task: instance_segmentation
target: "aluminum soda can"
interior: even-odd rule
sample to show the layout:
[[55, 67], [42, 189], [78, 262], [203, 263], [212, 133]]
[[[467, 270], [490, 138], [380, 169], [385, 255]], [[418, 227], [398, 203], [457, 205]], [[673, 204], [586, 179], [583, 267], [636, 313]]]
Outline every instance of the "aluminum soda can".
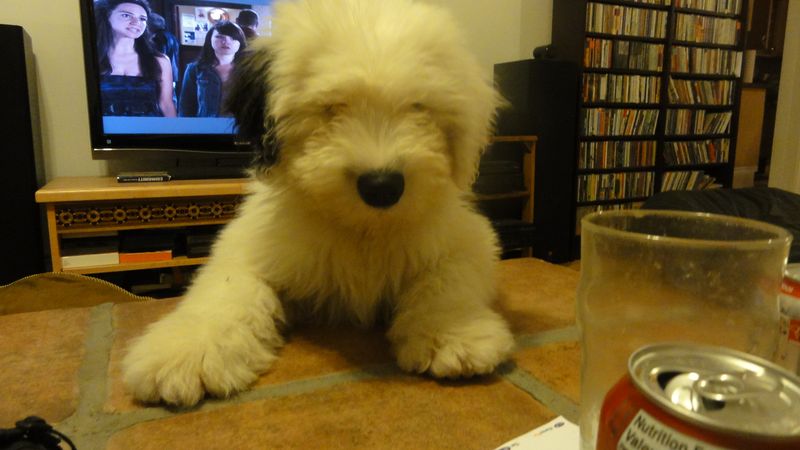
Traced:
[[674, 449], [679, 450], [800, 450], [800, 378], [777, 365], [757, 357], [730, 349], [689, 344], [659, 344], [638, 349], [629, 359], [628, 372], [606, 395], [601, 411], [596, 450], [611, 450]]
[[781, 319], [780, 328], [780, 339], [776, 359], [777, 363], [795, 374], [800, 374], [800, 265], [790, 265], [786, 270], [781, 287], [780, 304]]

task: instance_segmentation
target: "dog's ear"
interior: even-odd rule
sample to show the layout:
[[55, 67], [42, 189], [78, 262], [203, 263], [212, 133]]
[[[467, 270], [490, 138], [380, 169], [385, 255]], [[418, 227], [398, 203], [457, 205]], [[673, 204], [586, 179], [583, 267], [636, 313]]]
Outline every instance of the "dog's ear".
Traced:
[[228, 91], [224, 108], [234, 116], [237, 128], [237, 139], [251, 142], [255, 155], [253, 164], [258, 172], [273, 165], [277, 161], [279, 147], [274, 132], [274, 123], [267, 110], [269, 99], [268, 73], [270, 65], [270, 59], [269, 51], [264, 48], [251, 51], [247, 51], [242, 57], [237, 58], [233, 72], [229, 80]]

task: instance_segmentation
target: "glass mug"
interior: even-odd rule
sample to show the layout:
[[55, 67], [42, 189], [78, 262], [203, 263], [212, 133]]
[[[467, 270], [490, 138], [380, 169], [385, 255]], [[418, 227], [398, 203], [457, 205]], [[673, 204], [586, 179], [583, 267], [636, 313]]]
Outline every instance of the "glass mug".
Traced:
[[647, 344], [669, 341], [690, 342], [726, 346], [772, 360], [778, 342], [779, 324], [779, 291], [792, 237], [783, 228], [752, 220], [701, 213], [647, 210], [600, 211], [589, 215], [581, 221], [581, 273], [577, 296], [577, 318], [582, 348], [580, 424], [582, 450], [594, 450], [600, 411], [605, 394], [627, 371], [627, 361], [632, 352]]

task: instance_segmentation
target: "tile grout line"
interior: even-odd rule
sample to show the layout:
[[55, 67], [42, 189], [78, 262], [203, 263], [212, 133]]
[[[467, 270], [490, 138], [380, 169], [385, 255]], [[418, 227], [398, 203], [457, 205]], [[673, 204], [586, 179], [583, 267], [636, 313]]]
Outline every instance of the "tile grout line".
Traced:
[[354, 382], [375, 380], [389, 376], [408, 375], [391, 363], [359, 367], [355, 369], [331, 373], [317, 377], [296, 380], [276, 385], [258, 387], [241, 393], [237, 396], [228, 400], [223, 406], [273, 398], [280, 398], [304, 394]]
[[110, 352], [113, 345], [113, 304], [107, 303], [91, 308], [84, 349], [85, 353], [78, 372], [78, 402], [75, 412], [65, 420], [58, 424], [57, 428], [68, 436], [75, 443], [78, 448], [85, 449], [101, 448], [110, 433], [103, 428], [105, 424], [103, 406], [108, 394], [108, 370], [110, 358]]
[[109, 372], [111, 353], [115, 340], [115, 331], [113, 321], [113, 304], [107, 303], [91, 308], [85, 343], [85, 354], [78, 372], [78, 381], [79, 391], [77, 407], [73, 414], [55, 426], [60, 431], [67, 435], [80, 450], [105, 449], [109, 438], [118, 431], [141, 422], [168, 417], [176, 414], [164, 409], [149, 408], [135, 415], [124, 413], [106, 412], [105, 407], [110, 391], [110, 383]]
[[205, 398], [198, 406], [184, 409], [168, 407], [164, 405], [155, 405], [132, 411], [117, 413], [103, 413], [105, 417], [100, 421], [95, 423], [96, 427], [103, 430], [94, 441], [96, 444], [101, 442], [99, 435], [102, 433], [102, 446], [91, 446], [86, 448], [103, 448], [112, 435], [126, 428], [151, 421], [173, 417], [186, 414], [209, 412], [262, 400], [288, 397], [310, 393], [318, 390], [342, 385], [354, 382], [379, 379], [388, 375], [405, 374], [390, 364], [383, 364], [352, 370], [333, 373], [319, 377], [300, 380], [274, 385], [255, 387], [225, 399]]
[[[141, 410], [131, 411], [122, 413], [132, 417], [142, 416], [136, 423], [182, 414], [200, 412], [208, 412], [261, 400], [275, 399], [307, 394], [320, 390], [356, 382], [374, 380], [393, 375], [406, 375], [392, 364], [383, 364], [336, 372], [316, 377], [296, 380], [274, 385], [259, 386], [248, 389], [228, 398], [222, 399], [207, 397], [197, 406], [187, 409], [172, 409], [161, 406], [156, 406]], [[150, 411], [160, 411], [161, 415], [145, 414]]]
[[[579, 412], [578, 406], [570, 399], [551, 388], [523, 369], [518, 366], [512, 361], [501, 367], [498, 371], [499, 375], [520, 389], [526, 392], [545, 406], [573, 423], [577, 423]], [[517, 349], [526, 349], [559, 342], [574, 341], [579, 338], [577, 326], [571, 326], [563, 328], [544, 331], [539, 333], [516, 336], [516, 343]]]
[[299, 380], [281, 384], [256, 387], [245, 391], [226, 399], [207, 398], [196, 407], [184, 409], [172, 408], [162, 405], [148, 407], [132, 411], [110, 413], [102, 410], [103, 402], [97, 403], [97, 414], [87, 413], [88, 408], [80, 408], [68, 419], [59, 425], [80, 449], [104, 448], [109, 438], [120, 430], [146, 422], [199, 412], [208, 412], [261, 400], [307, 394], [318, 390], [360, 381], [374, 380], [390, 375], [406, 375], [392, 364], [382, 364], [329, 374], [319, 377]]
[[[109, 303], [92, 308], [85, 343], [85, 355], [79, 370], [79, 398], [75, 412], [55, 427], [71, 438], [81, 450], [105, 448], [109, 438], [120, 430], [142, 423], [188, 413], [205, 412], [265, 399], [299, 395], [354, 382], [378, 379], [391, 375], [412, 376], [402, 371], [392, 362], [328, 374], [314, 378], [297, 380], [286, 383], [256, 387], [224, 400], [212, 399], [205, 400], [199, 407], [185, 410], [173, 409], [160, 406], [125, 412], [108, 412], [104, 410], [110, 387], [108, 375], [111, 350], [114, 342], [113, 305]], [[573, 421], [577, 420], [577, 406], [511, 363], [508, 372], [497, 374], [531, 395], [549, 408]], [[577, 339], [577, 329], [573, 326], [539, 333], [522, 335], [516, 339], [518, 348], [526, 348], [550, 343]]]
[[[114, 434], [126, 428], [151, 421], [173, 417], [185, 414], [208, 412], [266, 399], [287, 397], [309, 393], [317, 390], [349, 383], [379, 378], [399, 371], [383, 366], [376, 366], [366, 369], [338, 372], [320, 377], [301, 380], [275, 385], [255, 387], [225, 399], [220, 399], [209, 397], [201, 401], [198, 406], [190, 408], [182, 408], [170, 407], [162, 404], [148, 406], [141, 409], [114, 413], [102, 412], [103, 417], [95, 418], [93, 424], [102, 431], [95, 434], [103, 436], [103, 445]], [[99, 443], [101, 439], [97, 438], [95, 442]], [[88, 448], [102, 448], [98, 446]]]
[[509, 364], [502, 374], [502, 377], [527, 393], [545, 406], [573, 423], [577, 423], [579, 416], [579, 407], [571, 400], [557, 392], [534, 377], [527, 372], [512, 364]]
[[519, 335], [514, 339], [518, 349], [521, 349], [540, 346], [546, 344], [577, 340], [579, 337], [577, 326], [573, 325], [567, 327], [530, 334]]

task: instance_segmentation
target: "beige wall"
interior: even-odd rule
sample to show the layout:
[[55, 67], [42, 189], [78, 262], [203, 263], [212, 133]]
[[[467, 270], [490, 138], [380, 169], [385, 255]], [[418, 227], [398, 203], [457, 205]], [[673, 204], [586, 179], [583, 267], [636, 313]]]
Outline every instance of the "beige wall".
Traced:
[[[42, 138], [46, 176], [48, 180], [58, 176], [111, 175], [107, 162], [91, 160], [88, 125], [78, 0], [3, 0], [3, 6], [0, 10], [0, 23], [22, 25], [31, 37], [38, 73], [39, 107], [41, 114]], [[448, 7], [466, 30], [468, 39], [490, 78], [494, 63], [528, 57], [533, 47], [548, 43], [551, 18], [551, 0], [425, 0]], [[120, 168], [117, 162], [113, 170]]]
[[742, 89], [740, 104], [740, 113], [738, 123], [738, 130], [735, 157], [735, 167], [739, 168], [744, 167], [757, 169], [759, 156], [765, 107], [766, 89], [762, 87], [746, 87]]
[[783, 52], [783, 59], [775, 128], [769, 177], [769, 185], [800, 194], [800, 128], [798, 124], [800, 120], [800, 0], [791, 0], [789, 4], [786, 33]]
[[[37, 66], [39, 98], [46, 177], [110, 174], [106, 162], [92, 160], [90, 155], [78, 2], [74, 0], [3, 0], [4, 8], [0, 8], [0, 23], [23, 25], [31, 37]], [[534, 47], [549, 43], [552, 12], [552, 0], [426, 0], [449, 8], [466, 29], [469, 42], [490, 77], [493, 63], [527, 58]], [[800, 0], [790, 2], [784, 63], [770, 177], [770, 185], [800, 193], [800, 129], [796, 125], [800, 118], [800, 69]]]
[[[538, 0], [423, 0], [429, 3], [436, 4], [449, 9], [465, 30], [467, 37], [468, 43], [484, 68], [487, 77], [491, 77], [492, 69], [494, 63], [518, 59], [520, 54], [520, 47], [521, 25], [520, 14], [523, 3], [538, 2]], [[543, 3], [550, 0], [542, 0]]]
[[427, 2], [440, 5], [449, 9], [465, 29], [469, 43], [485, 70], [487, 76], [491, 77], [494, 63], [530, 58], [535, 47], [549, 44], [551, 39], [552, 0], [426, 0]]
[[72, 0], [4, 0], [0, 13], [0, 23], [22, 25], [31, 38], [38, 80], [39, 108], [46, 179], [68, 175], [99, 175], [105, 173], [105, 162], [91, 161], [85, 87], [78, 1]]
[[519, 17], [521, 22], [520, 39], [520, 51], [517, 59], [524, 59], [532, 57], [532, 53], [534, 48], [551, 43], [552, 27], [552, 20], [553, 0], [521, 0], [521, 13]]

